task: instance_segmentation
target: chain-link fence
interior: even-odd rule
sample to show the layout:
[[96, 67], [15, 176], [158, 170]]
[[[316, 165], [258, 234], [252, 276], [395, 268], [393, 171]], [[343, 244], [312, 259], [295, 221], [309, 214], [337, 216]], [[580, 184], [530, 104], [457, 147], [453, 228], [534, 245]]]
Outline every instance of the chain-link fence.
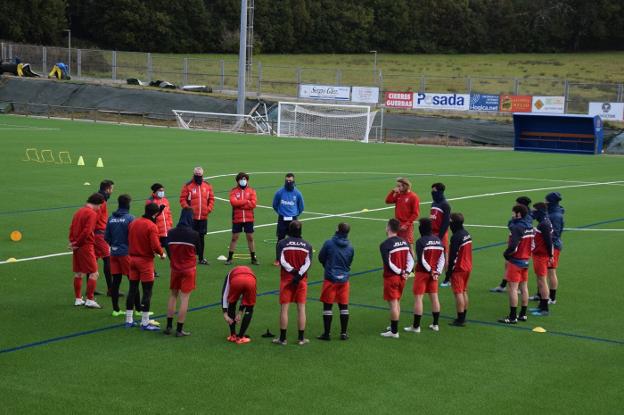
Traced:
[[[539, 77], [512, 78], [508, 77], [452, 77], [420, 75], [401, 69], [383, 71], [370, 69], [344, 68], [333, 69], [314, 67], [264, 65], [258, 60], [249, 69], [247, 90], [251, 94], [269, 97], [297, 97], [299, 84], [349, 85], [356, 86], [377, 86], [382, 91], [409, 91], [447, 93], [465, 93], [564, 96], [566, 100], [566, 113], [586, 113], [590, 101], [624, 102], [624, 83], [584, 83], [555, 78]], [[177, 56], [159, 54], [41, 46], [0, 42], [1, 60], [8, 61], [17, 58], [26, 63], [30, 63], [33, 71], [46, 75], [56, 62], [68, 63], [71, 76], [78, 79], [92, 79], [122, 82], [129, 78], [137, 78], [144, 81], [163, 80], [179, 85], [206, 85], [219, 92], [230, 91], [237, 89], [238, 63], [236, 59], [217, 59]]]

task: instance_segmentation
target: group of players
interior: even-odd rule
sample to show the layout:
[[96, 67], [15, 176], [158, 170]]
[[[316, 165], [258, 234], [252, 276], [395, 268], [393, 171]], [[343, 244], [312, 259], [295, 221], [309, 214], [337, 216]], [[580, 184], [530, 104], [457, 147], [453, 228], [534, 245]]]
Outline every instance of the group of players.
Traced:
[[[203, 254], [208, 215], [213, 211], [215, 197], [211, 185], [204, 180], [202, 167], [195, 167], [192, 179], [182, 187], [179, 199], [182, 210], [177, 226], [173, 227], [171, 211], [163, 185], [156, 183], [151, 187], [152, 195], [146, 200], [143, 217], [135, 218], [129, 213], [131, 198], [127, 193], [118, 197], [118, 209], [108, 217], [107, 203], [115, 184], [109, 180], [102, 181], [99, 192], [88, 197], [87, 204], [75, 213], [70, 229], [69, 240], [73, 255], [75, 305], [101, 309], [95, 298], [98, 275], [97, 258], [103, 260], [108, 293], [112, 300], [113, 316], [125, 315], [127, 328], [137, 326], [146, 331], [158, 331], [160, 324], [151, 318], [150, 304], [155, 277], [154, 257], [170, 258], [170, 287], [165, 334], [174, 334], [173, 323], [178, 301], [180, 302], [175, 337], [183, 337], [191, 334], [183, 329], [190, 296], [195, 287], [197, 265], [209, 265]], [[387, 238], [380, 246], [383, 269], [383, 297], [390, 307], [390, 326], [380, 334], [388, 338], [399, 338], [400, 302], [407, 279], [413, 276], [414, 323], [403, 330], [419, 334], [425, 293], [429, 295], [433, 319], [430, 330], [439, 331], [440, 305], [437, 288], [451, 286], [455, 296], [457, 316], [450, 324], [461, 327], [465, 325], [468, 305], [468, 284], [472, 268], [472, 238], [463, 226], [464, 218], [461, 213], [453, 212], [444, 195], [445, 185], [437, 182], [432, 185], [432, 203], [429, 217], [420, 218], [420, 202], [408, 179], [400, 177], [386, 198], [386, 203], [395, 205], [395, 215], [386, 225]], [[518, 198], [509, 224], [510, 236], [505, 253], [505, 282], [509, 289], [510, 315], [499, 321], [508, 325], [526, 320], [529, 297], [527, 284], [529, 260], [532, 255], [538, 282], [540, 304], [533, 315], [548, 316], [548, 305], [555, 302], [556, 276], [563, 226], [563, 210], [559, 205], [560, 193], [549, 193], [545, 203], [536, 203], [529, 213], [530, 198]], [[295, 187], [295, 174], [287, 173], [283, 186], [274, 194], [273, 207], [278, 216], [275, 265], [280, 267], [280, 335], [272, 342], [285, 346], [290, 303], [297, 304], [298, 344], [305, 345], [307, 282], [313, 254], [312, 245], [302, 237], [302, 223], [297, 219], [304, 209], [303, 194]], [[324, 243], [319, 253], [319, 259], [325, 271], [320, 300], [323, 304], [324, 332], [316, 339], [330, 341], [333, 315], [333, 304], [337, 304], [340, 315], [340, 340], [346, 340], [349, 317], [349, 279], [354, 250], [348, 238], [350, 227], [347, 223], [339, 223], [334, 236]], [[236, 266], [227, 273], [222, 290], [222, 316], [231, 329], [227, 341], [243, 344], [251, 340], [246, 334], [251, 321], [256, 300], [257, 283], [254, 271], [246, 266]], [[249, 175], [242, 172], [235, 177], [236, 185], [229, 193], [232, 212], [232, 236], [226, 265], [231, 265], [240, 232], [245, 231], [252, 265], [258, 265], [254, 243], [254, 210], [257, 205], [256, 191], [249, 185]], [[124, 274], [130, 279], [125, 312], [119, 309], [120, 285]], [[420, 238], [414, 242], [414, 223], [418, 219]], [[522, 295], [522, 309], [517, 316], [518, 289]], [[82, 296], [82, 280], [87, 277], [86, 301]], [[506, 288], [503, 284], [492, 291], [503, 292]], [[444, 281], [439, 284], [439, 276], [446, 270]], [[140, 324], [134, 321], [134, 315], [141, 316]], [[453, 232], [449, 247], [448, 228]], [[536, 229], [532, 225], [532, 219], [539, 221]]]

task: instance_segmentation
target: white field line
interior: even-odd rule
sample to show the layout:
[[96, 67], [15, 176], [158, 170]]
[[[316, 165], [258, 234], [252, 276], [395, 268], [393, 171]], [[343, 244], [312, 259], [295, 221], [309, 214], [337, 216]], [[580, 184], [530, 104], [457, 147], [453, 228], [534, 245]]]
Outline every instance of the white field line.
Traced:
[[[296, 174], [334, 174], [338, 175], [357, 174], [377, 175], [402, 176], [447, 177], [473, 178], [501, 180], [528, 181], [526, 180], [536, 181], [581, 184], [597, 184], [601, 182], [589, 181], [585, 181], [558, 179], [536, 178], [497, 176], [454, 174], [420, 173], [394, 172], [381, 172], [359, 171], [343, 172], [321, 171], [297, 171]], [[223, 174], [203, 177], [207, 180], [215, 178], [230, 177], [236, 176], [239, 173], [229, 173]], [[257, 174], [257, 175], [268, 174], [284, 174], [284, 171], [264, 171], [260, 172], [249, 172], [250, 175]], [[614, 182], [615, 183], [622, 183], [624, 181]]]
[[[446, 199], [450, 201], [471, 199], [518, 193], [524, 193], [528, 192], [568, 188], [573, 188], [595, 186], [624, 183], [624, 181], [612, 181], [610, 182], [602, 182], [561, 186], [519, 190], [499, 192], [479, 194]], [[385, 207], [365, 210], [363, 209], [349, 212], [333, 214], [326, 214], [315, 212], [318, 216], [310, 218], [304, 218], [300, 221], [309, 221], [337, 217], [347, 217], [358, 218], [352, 215], [386, 210], [395, 208], [392, 206], [387, 206]], [[19, 259], [10, 262], [4, 261], [0, 261], [0, 266], [8, 263], [29, 261], [72, 254], [69, 252], [64, 252], [40, 256]], [[231, 228], [209, 232], [206, 235], [225, 233], [231, 232]], [[276, 225], [278, 223], [272, 223], [256, 225], [255, 228], [262, 228]], [[422, 202], [421, 205], [427, 205], [433, 203], [430, 201], [426, 202]], [[229, 199], [219, 198], [218, 200], [229, 202]], [[270, 208], [267, 206], [261, 206], [264, 208]], [[611, 230], [615, 232], [620, 230]]]

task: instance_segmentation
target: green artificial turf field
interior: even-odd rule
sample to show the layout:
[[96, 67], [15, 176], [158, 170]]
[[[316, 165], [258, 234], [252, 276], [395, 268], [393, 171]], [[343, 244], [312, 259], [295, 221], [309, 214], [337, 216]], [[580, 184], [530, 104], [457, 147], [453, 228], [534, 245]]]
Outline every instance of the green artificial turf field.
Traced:
[[[618, 413], [624, 403], [624, 336], [620, 309], [623, 290], [621, 248], [624, 241], [624, 158], [526, 153], [498, 150], [410, 146], [303, 140], [0, 116], [1, 163], [0, 210], [0, 259], [23, 259], [59, 253], [66, 255], [0, 264], [1, 325], [0, 334], [0, 392], [2, 413], [297, 413], [561, 413]], [[304, 236], [317, 250], [348, 211], [356, 254], [352, 269], [350, 341], [337, 340], [338, 317], [334, 318], [334, 340], [328, 343], [313, 340], [322, 330], [320, 287], [322, 268], [315, 257], [310, 274], [307, 335], [312, 343], [303, 347], [296, 346], [295, 314], [292, 309], [288, 347], [278, 347], [259, 336], [268, 328], [278, 334], [278, 270], [272, 266], [275, 215], [271, 209], [256, 209], [259, 299], [249, 332], [254, 341], [244, 346], [226, 343], [227, 329], [218, 306], [226, 267], [215, 258], [227, 253], [231, 214], [229, 204], [218, 200], [210, 217], [206, 251], [212, 265], [200, 268], [186, 326], [193, 336], [181, 339], [122, 327], [123, 318], [112, 318], [109, 298], [99, 297], [102, 311], [73, 307], [71, 257], [67, 252], [67, 234], [72, 215], [104, 177], [116, 181], [108, 212], [115, 210], [117, 195], [130, 192], [134, 199], [131, 211], [138, 217], [153, 182], [163, 182], [177, 221], [179, 190], [196, 165], [202, 165], [218, 197], [226, 197], [238, 171], [251, 172], [250, 185], [257, 189], [260, 204], [269, 206], [287, 171], [294, 171], [309, 213], [302, 215]], [[442, 315], [440, 332], [402, 333], [399, 340], [380, 338], [379, 333], [389, 322], [383, 299], [378, 244], [385, 239], [384, 222], [394, 211], [384, 208], [384, 197], [398, 175], [409, 176], [421, 198], [421, 214], [428, 214], [431, 182], [444, 181], [453, 210], [463, 212], [469, 225], [505, 226], [516, 196], [527, 195], [537, 202], [554, 189], [562, 193], [568, 229], [565, 233], [559, 276], [558, 300], [550, 316], [510, 327], [495, 323], [508, 312], [506, 295], [488, 293], [502, 277], [505, 228], [470, 226], [475, 248], [467, 328], [457, 328], [446, 325], [455, 314], [451, 289], [441, 288]], [[162, 278], [156, 280], [152, 308], [162, 322], [168, 293], [168, 263], [156, 260]], [[27, 148], [50, 150], [57, 161], [60, 151], [69, 151], [73, 164], [23, 161]], [[412, 321], [411, 279], [403, 296], [401, 328]], [[12, 229], [24, 233], [21, 243], [8, 240]], [[424, 328], [430, 323], [430, 305], [425, 298]], [[246, 254], [246, 243], [240, 238], [238, 252]], [[83, 156], [87, 166], [75, 166], [78, 156]], [[541, 334], [530, 331], [538, 325], [548, 330]], [[95, 168], [97, 157], [103, 158], [104, 168]], [[531, 270], [530, 291], [536, 287]], [[104, 278], [98, 288], [105, 291]]]

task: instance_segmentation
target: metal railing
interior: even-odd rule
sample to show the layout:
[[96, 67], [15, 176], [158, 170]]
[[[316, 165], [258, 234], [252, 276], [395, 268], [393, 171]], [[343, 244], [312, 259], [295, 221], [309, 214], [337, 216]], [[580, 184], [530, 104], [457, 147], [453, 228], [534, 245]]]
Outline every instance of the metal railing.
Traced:
[[[249, 69], [247, 90], [253, 95], [269, 97], [297, 97], [299, 85], [304, 83], [338, 85], [376, 86], [382, 91], [408, 91], [450, 93], [468, 93], [530, 95], [548, 95], [565, 96], [567, 113], [586, 113], [589, 101], [624, 102], [624, 83], [592, 83], [545, 77], [485, 77], [433, 76], [400, 71], [344, 68], [331, 69], [295, 66], [265, 65], [259, 60]], [[69, 63], [72, 78], [89, 80], [107, 80], [113, 82], [123, 82], [128, 78], [137, 78], [145, 81], [166, 80], [177, 85], [194, 84], [206, 85], [218, 92], [237, 90], [238, 64], [237, 59], [217, 59], [147, 53], [73, 48], [54, 47], [0, 42], [1, 59], [5, 61], [18, 57], [21, 61], [29, 63], [33, 71], [45, 74], [59, 61]]]

